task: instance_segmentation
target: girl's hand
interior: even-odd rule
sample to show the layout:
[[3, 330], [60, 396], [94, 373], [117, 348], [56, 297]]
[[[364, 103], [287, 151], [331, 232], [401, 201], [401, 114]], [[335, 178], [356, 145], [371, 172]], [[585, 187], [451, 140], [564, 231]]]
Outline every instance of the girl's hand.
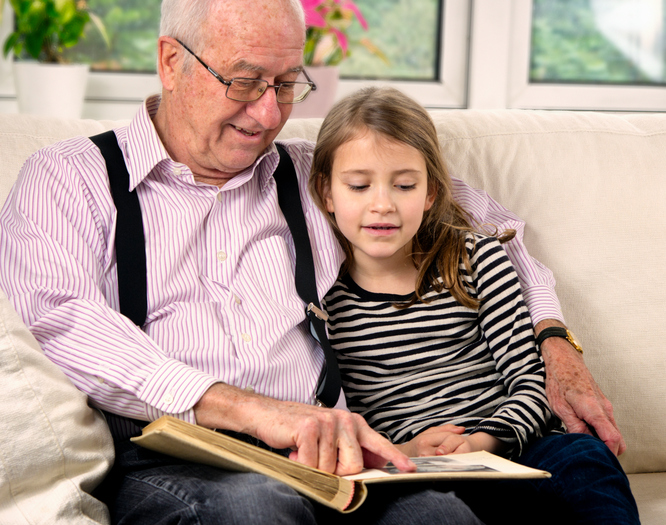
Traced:
[[500, 454], [506, 450], [507, 445], [496, 438], [483, 432], [478, 432], [468, 436], [463, 436], [464, 427], [445, 425], [428, 429], [415, 437], [407, 443], [397, 446], [404, 454], [410, 457], [429, 456], [465, 453], [484, 450], [493, 453]]
[[419, 434], [406, 443], [395, 446], [399, 449], [406, 455], [410, 457], [416, 457], [440, 455], [436, 452], [444, 440], [451, 436], [459, 437], [465, 431], [464, 427], [447, 424], [442, 426], [432, 427]]
[[457, 454], [480, 451], [485, 451], [497, 454], [501, 454], [509, 448], [507, 444], [488, 434], [483, 432], [478, 432], [468, 436], [454, 435], [447, 436], [437, 449], [435, 455]]

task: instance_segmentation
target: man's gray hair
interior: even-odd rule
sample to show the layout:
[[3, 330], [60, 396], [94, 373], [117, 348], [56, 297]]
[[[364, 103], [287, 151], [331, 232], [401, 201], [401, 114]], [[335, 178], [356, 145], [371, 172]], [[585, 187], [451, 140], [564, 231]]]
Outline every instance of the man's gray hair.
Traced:
[[[209, 15], [212, 5], [217, 1], [227, 1], [225, 0], [162, 0], [161, 9], [160, 36], [168, 36], [178, 39], [184, 43], [197, 54], [201, 53], [206, 43], [202, 28]], [[304, 24], [305, 20], [305, 14], [300, 0], [285, 0], [297, 16], [300, 22]], [[186, 52], [183, 66], [185, 71], [188, 71], [195, 58]], [[250, 4], [252, 0], [245, 0]], [[256, 16], [262, 16], [259, 12]]]

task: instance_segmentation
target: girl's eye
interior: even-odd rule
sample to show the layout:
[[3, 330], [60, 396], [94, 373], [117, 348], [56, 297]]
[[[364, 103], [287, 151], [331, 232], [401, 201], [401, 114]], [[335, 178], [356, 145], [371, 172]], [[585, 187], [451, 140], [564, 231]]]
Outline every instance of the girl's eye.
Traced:
[[361, 191], [367, 188], [369, 186], [367, 185], [355, 185], [349, 184], [348, 187], [351, 191]]
[[407, 191], [415, 189], [416, 185], [417, 184], [412, 184], [410, 185], [399, 185], [395, 186], [400, 190], [405, 191]]

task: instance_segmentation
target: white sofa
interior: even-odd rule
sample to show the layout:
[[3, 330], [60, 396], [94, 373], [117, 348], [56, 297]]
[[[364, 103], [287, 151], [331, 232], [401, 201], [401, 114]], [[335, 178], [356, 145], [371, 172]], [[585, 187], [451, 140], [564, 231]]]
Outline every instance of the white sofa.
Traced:
[[[461, 110], [433, 112], [451, 174], [485, 190], [526, 221], [525, 240], [530, 253], [553, 270], [565, 317], [585, 348], [584, 360], [615, 407], [616, 420], [629, 446], [621, 461], [630, 478], [644, 525], [664, 525], [666, 518], [666, 263], [666, 115], [615, 115], [599, 113]], [[0, 324], [2, 380], [0, 403], [3, 425], [0, 440], [0, 523], [56, 523], [63, 516], [62, 523], [105, 522], [107, 514], [84, 494], [104, 473], [112, 454], [104, 424], [87, 407], [83, 398], [49, 364], [25, 332], [3, 297]], [[121, 123], [84, 120], [70, 121], [0, 114], [0, 204], [4, 200], [26, 156], [42, 146], [76, 134], [91, 135]], [[281, 136], [315, 139], [320, 119], [289, 121]], [[54, 394], [43, 386], [53, 384], [59, 400], [69, 399], [69, 412], [55, 410]], [[7, 373], [16, 377], [20, 388], [11, 394], [5, 390]], [[54, 471], [52, 483], [37, 483], [34, 472]], [[38, 447], [36, 435], [51, 442], [51, 448]], [[56, 480], [64, 480], [65, 489], [56, 492]], [[8, 409], [12, 406], [11, 426], [6, 425]], [[58, 381], [40, 381], [40, 377], [59, 377]], [[8, 364], [10, 354], [18, 357]], [[33, 360], [25, 364], [24, 354]], [[70, 439], [75, 432], [79, 442]]]

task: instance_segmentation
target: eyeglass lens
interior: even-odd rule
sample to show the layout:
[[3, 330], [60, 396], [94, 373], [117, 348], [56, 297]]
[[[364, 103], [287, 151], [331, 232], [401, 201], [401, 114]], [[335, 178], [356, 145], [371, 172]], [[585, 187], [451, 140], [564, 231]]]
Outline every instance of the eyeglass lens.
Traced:
[[[249, 102], [259, 99], [269, 86], [268, 82], [260, 79], [255, 79], [233, 78], [228, 88], [227, 93], [227, 97], [237, 101]], [[305, 82], [282, 82], [277, 91], [277, 102], [286, 104], [297, 103], [303, 100], [311, 90], [311, 86]]]

